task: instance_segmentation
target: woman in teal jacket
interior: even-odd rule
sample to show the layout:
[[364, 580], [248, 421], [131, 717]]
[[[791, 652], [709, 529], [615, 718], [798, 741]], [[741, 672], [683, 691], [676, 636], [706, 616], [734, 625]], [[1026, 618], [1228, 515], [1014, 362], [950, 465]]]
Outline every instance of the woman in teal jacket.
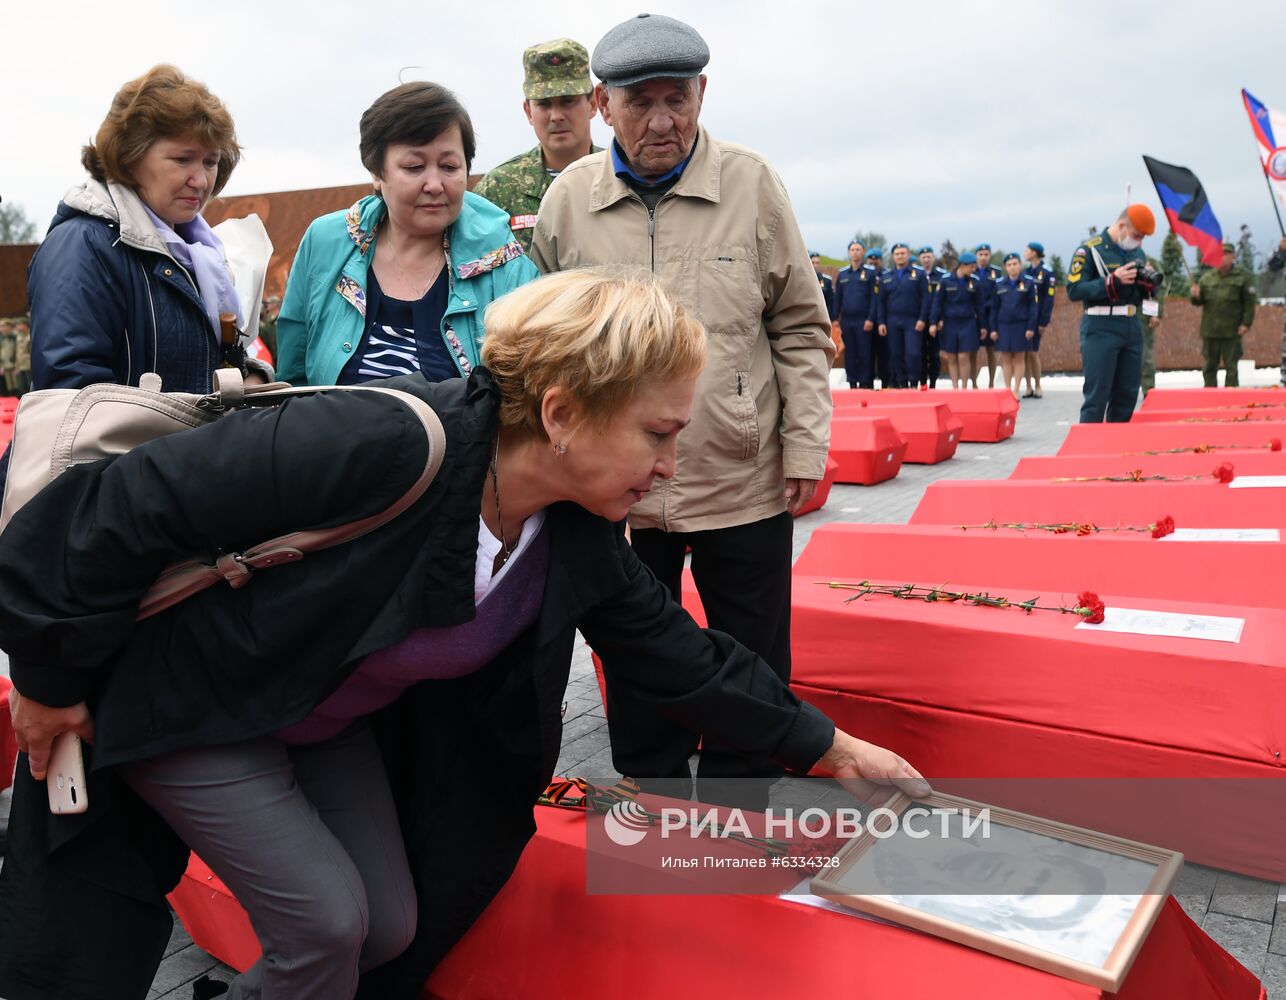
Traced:
[[361, 117], [361, 161], [371, 173], [375, 191], [347, 210], [315, 219], [303, 237], [290, 274], [278, 322], [277, 376], [298, 385], [348, 384], [419, 371], [431, 381], [467, 375], [479, 364], [484, 310], [493, 300], [539, 276], [511, 233], [506, 212], [465, 190], [476, 145], [470, 118], [453, 94], [435, 83], [418, 82], [401, 85], [381, 96]]

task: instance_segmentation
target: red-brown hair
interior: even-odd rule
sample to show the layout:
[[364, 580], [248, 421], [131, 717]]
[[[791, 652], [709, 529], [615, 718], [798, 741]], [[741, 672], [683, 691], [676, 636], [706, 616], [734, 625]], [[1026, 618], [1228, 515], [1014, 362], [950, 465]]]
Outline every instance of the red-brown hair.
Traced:
[[172, 65], [160, 64], [120, 88], [92, 143], [83, 147], [81, 161], [88, 172], [99, 182], [111, 181], [132, 187], [136, 184], [131, 171], [156, 140], [193, 137], [203, 145], [219, 150], [220, 158], [211, 195], [217, 195], [226, 184], [241, 155], [231, 115], [221, 101], [203, 84], [188, 77]]

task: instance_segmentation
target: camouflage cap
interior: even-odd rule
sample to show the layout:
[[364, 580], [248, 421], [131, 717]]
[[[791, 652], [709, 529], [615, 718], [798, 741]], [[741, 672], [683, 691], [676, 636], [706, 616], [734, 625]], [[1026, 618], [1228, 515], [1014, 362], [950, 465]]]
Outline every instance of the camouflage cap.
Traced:
[[593, 89], [589, 73], [589, 55], [584, 46], [568, 38], [562, 38], [528, 47], [523, 53], [524, 79], [524, 95], [526, 99], [536, 100], [589, 94]]

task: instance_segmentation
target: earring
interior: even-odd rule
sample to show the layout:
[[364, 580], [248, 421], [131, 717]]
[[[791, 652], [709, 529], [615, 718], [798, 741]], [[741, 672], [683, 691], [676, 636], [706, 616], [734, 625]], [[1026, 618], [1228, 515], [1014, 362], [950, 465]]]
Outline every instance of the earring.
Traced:
[[562, 458], [567, 452], [567, 445], [561, 441], [553, 445], [553, 451], [555, 458]]

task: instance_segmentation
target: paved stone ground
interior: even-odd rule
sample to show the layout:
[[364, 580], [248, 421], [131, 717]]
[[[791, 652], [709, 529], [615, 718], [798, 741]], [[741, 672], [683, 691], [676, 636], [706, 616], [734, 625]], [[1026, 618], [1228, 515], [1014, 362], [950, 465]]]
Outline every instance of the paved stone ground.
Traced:
[[[833, 521], [905, 523], [928, 483], [942, 478], [1005, 479], [1021, 456], [1054, 453], [1077, 416], [1080, 402], [1079, 380], [1047, 379], [1045, 398], [1023, 402], [1015, 436], [993, 445], [962, 444], [953, 460], [933, 466], [904, 465], [898, 478], [874, 487], [836, 485], [825, 508], [796, 521], [794, 548], [796, 558], [817, 526]], [[1173, 892], [1186, 910], [1214, 939], [1263, 980], [1270, 997], [1286, 998], [1286, 887], [1191, 864], [1184, 870]], [[612, 783], [618, 776], [611, 763], [606, 723], [588, 651], [581, 645], [574, 661], [566, 697], [567, 707], [559, 773], [581, 776], [598, 783]], [[228, 979], [233, 973], [196, 947], [178, 923], [148, 1000], [188, 1000], [192, 981], [203, 974]], [[1171, 373], [1162, 380], [1164, 385], [1200, 385], [1195, 373]], [[1243, 384], [1269, 384], [1278, 377], [1275, 371], [1259, 371], [1253, 382], [1243, 375]]]

